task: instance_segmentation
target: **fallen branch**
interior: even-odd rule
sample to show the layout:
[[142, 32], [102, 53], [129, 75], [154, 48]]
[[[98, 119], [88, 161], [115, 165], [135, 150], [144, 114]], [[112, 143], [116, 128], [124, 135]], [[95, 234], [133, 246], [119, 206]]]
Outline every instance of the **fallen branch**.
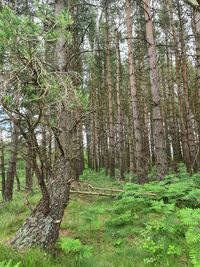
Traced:
[[119, 193], [125, 192], [123, 191], [125, 190], [117, 189], [103, 188], [99, 187], [95, 187], [90, 184], [82, 182], [74, 182], [76, 183], [72, 184], [72, 188], [75, 187], [77, 186], [75, 185], [79, 185], [81, 189], [82, 186], [88, 187], [86, 188], [98, 191], [102, 191], [107, 192], [105, 191]]
[[75, 194], [89, 195], [104, 196], [115, 197], [118, 195], [116, 194], [111, 194], [99, 192], [95, 192], [85, 191], [78, 191], [70, 190], [70, 193]]

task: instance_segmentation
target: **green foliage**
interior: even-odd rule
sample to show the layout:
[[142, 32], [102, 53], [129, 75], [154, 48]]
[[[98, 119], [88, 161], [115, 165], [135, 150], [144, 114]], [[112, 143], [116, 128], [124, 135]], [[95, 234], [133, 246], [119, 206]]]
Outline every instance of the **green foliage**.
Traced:
[[5, 264], [10, 264], [9, 267], [19, 266], [20, 267], [28, 267], [26, 266], [35, 267], [39, 266], [44, 267], [55, 267], [52, 257], [46, 252], [41, 249], [29, 249], [26, 251], [20, 252], [15, 250], [11, 247], [8, 247], [4, 245], [0, 245], [0, 262], [5, 262]]
[[[11, 248], [6, 247], [2, 245], [0, 248], [0, 262], [4, 262], [7, 264], [11, 259], [13, 265], [21, 263], [20, 267], [30, 266], [53, 267], [59, 266], [72, 267], [104, 267], [110, 264], [110, 266], [127, 267], [137, 266], [138, 267], [152, 266], [175, 267], [198, 267], [200, 262], [199, 255], [200, 248], [199, 244], [200, 240], [200, 233], [199, 229], [200, 221], [200, 210], [198, 202], [200, 185], [199, 180], [199, 174], [189, 176], [182, 165], [178, 174], [169, 173], [162, 182], [153, 182], [149, 184], [141, 185], [129, 183], [124, 186], [125, 192], [120, 194], [116, 199], [103, 198], [84, 196], [79, 197], [72, 195], [70, 203], [64, 216], [61, 228], [59, 246], [55, 253], [54, 258], [46, 252], [41, 249], [31, 249], [24, 252], [18, 252]], [[25, 198], [22, 192], [16, 195], [16, 200], [12, 203], [1, 207], [0, 212], [1, 222], [0, 227], [1, 239], [3, 242], [10, 238], [20, 226], [30, 212], [24, 205]], [[103, 170], [97, 173], [87, 169], [80, 179], [99, 187], [103, 185], [112, 188], [121, 188], [122, 184], [105, 176]], [[39, 193], [28, 197], [31, 204], [35, 205], [40, 196]]]
[[[37, 104], [39, 100], [44, 104], [52, 104], [60, 100], [65, 96], [67, 91], [66, 88], [69, 83], [69, 78], [66, 74], [59, 77], [51, 68], [52, 58], [46, 58], [44, 63], [45, 49], [45, 44], [53, 41], [54, 42], [61, 36], [67, 40], [65, 41], [71, 43], [72, 36], [69, 30], [69, 27], [73, 22], [72, 18], [67, 10], [62, 11], [59, 15], [55, 16], [54, 8], [39, 1], [33, 3], [34, 5], [34, 18], [29, 14], [18, 14], [6, 5], [1, 9], [0, 16], [0, 53], [3, 57], [5, 51], [9, 55], [6, 59], [7, 64], [2, 64], [2, 71], [8, 71], [15, 74], [5, 85], [4, 93], [1, 100], [7, 106], [14, 108], [19, 105], [26, 108], [31, 105], [31, 110], [35, 110], [33, 104]], [[17, 101], [15, 96], [17, 91]]]
[[[69, 31], [67, 31], [67, 27], [73, 24], [73, 20], [71, 16], [67, 10], [63, 10], [59, 15], [55, 16], [54, 9], [47, 4], [43, 3], [39, 2], [34, 2], [34, 12], [35, 20], [32, 19], [31, 15], [25, 14], [20, 15], [15, 13], [15, 11], [10, 8], [6, 5], [1, 9], [0, 16], [0, 25], [1, 49], [8, 48], [14, 52], [14, 49], [18, 48], [14, 53], [19, 52], [26, 56], [30, 58], [36, 50], [42, 43], [42, 41], [55, 41], [62, 34], [67, 34], [67, 37], [69, 37]], [[51, 35], [55, 37], [52, 39], [48, 39]], [[34, 44], [34, 46], [30, 47], [30, 43]], [[14, 39], [18, 37], [18, 41]], [[38, 53], [42, 51], [37, 50]], [[42, 26], [46, 24], [46, 27]], [[31, 42], [28, 44], [27, 42]], [[40, 36], [40, 38], [37, 37]]]
[[80, 176], [80, 180], [86, 182], [93, 184], [97, 187], [119, 188], [121, 185], [120, 181], [119, 180], [113, 181], [114, 180], [110, 177], [105, 175], [105, 171], [106, 170], [102, 169], [98, 172], [93, 171], [89, 169], [85, 169], [84, 173]]
[[144, 264], [157, 264], [161, 267], [163, 262], [167, 262], [165, 266], [171, 266], [175, 260], [181, 260], [186, 254], [190, 259], [194, 267], [200, 267], [200, 232], [199, 228], [200, 222], [200, 209], [198, 208], [200, 203], [200, 192], [199, 173], [191, 177], [187, 172], [185, 166], [180, 164], [178, 174], [169, 173], [162, 182], [153, 182], [143, 185], [128, 183], [125, 186], [125, 192], [119, 195], [112, 208], [112, 216], [105, 224], [111, 229], [120, 229], [121, 226], [128, 229], [137, 225], [140, 227], [137, 233], [143, 241], [141, 243], [141, 249], [145, 250]]
[[200, 209], [194, 209], [186, 208], [178, 211], [178, 216], [182, 224], [186, 226], [186, 231], [185, 235], [186, 237], [186, 241], [188, 245], [189, 249], [189, 254], [192, 262], [195, 267], [199, 267], [200, 265], [200, 227], [199, 229], [200, 223]]
[[9, 262], [3, 261], [5, 262], [0, 262], [0, 267], [20, 267], [21, 265], [21, 264], [19, 261], [17, 264], [13, 264], [12, 260], [7, 261]]
[[89, 94], [88, 94], [85, 92], [84, 92], [83, 88], [77, 88], [77, 90], [75, 90], [75, 94], [76, 102], [78, 102], [80, 107], [81, 105], [83, 109], [86, 110], [88, 109], [89, 101]]
[[90, 230], [91, 232], [92, 228], [96, 228], [98, 229], [100, 225], [100, 223], [98, 219], [98, 215], [104, 213], [104, 209], [100, 207], [89, 207], [89, 208], [84, 210], [81, 214], [84, 221], [84, 222], [90, 226]]
[[107, 223], [108, 226], [117, 227], [123, 226], [131, 223], [132, 221], [132, 216], [128, 213], [124, 213], [126, 214], [120, 215], [119, 216], [112, 218], [114, 219], [110, 219]]
[[92, 256], [92, 251], [91, 253], [92, 247], [85, 245], [84, 245], [79, 241], [81, 240], [69, 238], [61, 238], [59, 242], [59, 245], [61, 248], [65, 253], [75, 255], [75, 257], [79, 260], [87, 259], [88, 258]]

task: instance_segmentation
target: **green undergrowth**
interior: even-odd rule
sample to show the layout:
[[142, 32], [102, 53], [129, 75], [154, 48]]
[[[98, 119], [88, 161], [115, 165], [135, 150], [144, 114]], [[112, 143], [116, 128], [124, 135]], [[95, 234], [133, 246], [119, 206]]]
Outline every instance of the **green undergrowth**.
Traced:
[[[186, 171], [184, 166], [180, 166], [178, 174], [170, 173], [160, 182], [153, 182], [143, 185], [139, 185], [131, 183], [123, 183], [105, 176], [103, 172], [97, 173], [87, 169], [80, 179], [97, 187], [118, 188], [123, 188], [124, 192], [120, 194], [116, 198], [89, 196], [71, 195], [69, 204], [65, 212], [60, 231], [60, 238], [53, 253], [49, 253], [40, 249], [32, 249], [22, 252], [18, 252], [8, 246], [8, 241], [20, 227], [25, 219], [31, 212], [25, 204], [26, 200], [24, 193], [17, 193], [13, 202], [0, 208], [0, 236], [1, 240], [0, 251], [0, 266], [23, 266], [32, 267], [36, 266], [91, 267], [143, 267], [147, 266], [170, 267], [200, 267], [200, 173], [190, 176]], [[27, 197], [33, 207], [38, 201], [40, 197], [38, 192]]]

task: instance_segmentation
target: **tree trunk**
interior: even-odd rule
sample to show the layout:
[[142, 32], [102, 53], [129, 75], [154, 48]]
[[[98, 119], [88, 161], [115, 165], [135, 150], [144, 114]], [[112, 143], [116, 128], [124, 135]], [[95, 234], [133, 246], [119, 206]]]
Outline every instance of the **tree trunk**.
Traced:
[[156, 56], [156, 50], [153, 30], [153, 26], [152, 17], [151, 13], [150, 0], [145, 0], [144, 5], [146, 24], [146, 38], [148, 45], [148, 53], [150, 69], [150, 81], [151, 85], [152, 103], [153, 128], [153, 133], [155, 148], [155, 157], [157, 170], [158, 174], [158, 178], [161, 179], [166, 174], [168, 170], [168, 166], [165, 141], [163, 124], [161, 110], [161, 101], [159, 89], [158, 72]]
[[[198, 96], [200, 99], [200, 12], [198, 10], [194, 10], [194, 25], [193, 29], [195, 38], [196, 52], [196, 60], [197, 74], [197, 78], [198, 92]], [[200, 117], [200, 114], [199, 115]]]
[[115, 177], [115, 148], [114, 129], [113, 106], [112, 79], [111, 65], [110, 46], [109, 26], [108, 11], [108, 7], [106, 7], [106, 34], [105, 38], [106, 42], [106, 63], [107, 79], [108, 95], [109, 115], [109, 161], [110, 173], [110, 177]]
[[133, 61], [132, 40], [133, 37], [132, 30], [131, 13], [130, 0], [126, 0], [125, 2], [126, 16], [127, 37], [128, 49], [128, 54], [129, 70], [130, 80], [131, 100], [131, 104], [133, 120], [135, 143], [135, 155], [134, 155], [136, 163], [136, 172], [138, 176], [139, 180], [140, 183], [144, 183], [146, 180], [145, 176], [146, 176], [145, 168], [146, 166], [146, 160], [144, 156], [143, 145], [141, 128], [139, 114], [138, 101], [136, 85], [135, 70], [134, 61]]
[[133, 120], [132, 116], [130, 114], [129, 118], [128, 127], [129, 128], [128, 133], [128, 152], [129, 158], [128, 163], [129, 161], [129, 167], [130, 181], [132, 181], [132, 177], [137, 173], [136, 167], [136, 163], [134, 150], [135, 146], [134, 139]]
[[15, 179], [16, 178], [17, 187], [17, 191], [18, 193], [21, 189], [21, 186], [19, 177], [16, 169]]
[[[199, 110], [200, 104], [200, 11], [194, 9], [193, 29], [193, 30], [195, 38], [196, 52], [196, 60], [197, 78], [197, 87], [196, 94], [197, 98], [195, 102], [196, 102], [195, 118], [197, 122], [198, 139], [199, 145], [200, 147], [200, 108]], [[200, 163], [200, 154], [199, 152], [198, 159]]]
[[30, 146], [27, 147], [26, 164], [25, 168], [26, 178], [26, 190], [28, 191], [32, 191], [33, 189], [33, 170], [32, 161], [33, 159], [32, 150]]
[[119, 163], [120, 175], [120, 179], [124, 180], [125, 176], [124, 174], [125, 170], [124, 165], [124, 143], [123, 126], [121, 101], [121, 95], [120, 72], [120, 62], [121, 64], [120, 58], [119, 36], [119, 33], [117, 29], [115, 30], [116, 38], [116, 85], [117, 103], [118, 126], [117, 128], [118, 136], [119, 142], [118, 140], [119, 154]]
[[[38, 180], [39, 185], [42, 193], [42, 199], [17, 233], [15, 237], [11, 240], [11, 244], [19, 249], [23, 249], [34, 245], [38, 245], [44, 248], [51, 248], [54, 246], [59, 234], [60, 225], [69, 197], [69, 189], [70, 185], [69, 183], [72, 176], [72, 168], [71, 164], [72, 160], [72, 153], [73, 139], [72, 137], [76, 130], [74, 127], [74, 116], [73, 112], [67, 109], [67, 104], [64, 99], [57, 107], [57, 111], [59, 114], [57, 127], [60, 131], [59, 135], [55, 134], [55, 138], [57, 143], [57, 147], [60, 152], [59, 156], [55, 162], [53, 169], [49, 171], [50, 175], [46, 184], [45, 175], [43, 165], [45, 162], [41, 156], [41, 151], [37, 141], [36, 135], [34, 132], [30, 132], [31, 142], [28, 138], [27, 141], [32, 147], [33, 163], [33, 168]], [[57, 41], [55, 51], [55, 63], [58, 73], [64, 73], [66, 66], [66, 37], [62, 34]], [[60, 14], [65, 7], [63, 0], [56, 0], [56, 15]], [[37, 159], [41, 160], [39, 166]]]
[[0, 157], [0, 168], [2, 180], [2, 197], [4, 200], [5, 186], [5, 182], [6, 178], [5, 171], [5, 162], [4, 147], [2, 132], [0, 129], [0, 154], [1, 152]]
[[179, 119], [181, 134], [181, 141], [183, 154], [183, 158], [185, 163], [188, 168], [189, 169], [191, 165], [191, 162], [189, 150], [189, 146], [187, 138], [187, 134], [186, 132], [184, 119], [182, 97], [181, 86], [180, 67], [180, 63], [181, 65], [178, 47], [178, 40], [175, 27], [176, 25], [173, 16], [173, 12], [172, 7], [170, 1], [169, 3], [170, 19], [172, 31], [173, 39], [173, 46], [175, 54], [175, 58], [176, 76], [177, 91], [178, 97], [178, 111]]
[[180, 55], [181, 63], [181, 71], [183, 83], [184, 106], [185, 108], [185, 125], [186, 135], [188, 142], [189, 151], [191, 164], [190, 165], [188, 170], [191, 171], [197, 171], [199, 166], [198, 157], [198, 155], [199, 151], [197, 151], [196, 146], [194, 132], [194, 116], [193, 116], [190, 104], [189, 95], [188, 75], [187, 72], [187, 59], [185, 43], [184, 38], [184, 26], [183, 15], [183, 11], [179, 2], [178, 0], [178, 15], [180, 26], [180, 36], [179, 34], [180, 43], [181, 57]]
[[22, 249], [30, 247], [34, 245], [38, 245], [44, 248], [52, 248], [58, 238], [60, 225], [64, 212], [66, 206], [69, 198], [69, 190], [70, 166], [69, 162], [62, 157], [56, 163], [54, 168], [48, 181], [47, 187], [49, 194], [49, 209], [48, 213], [44, 212], [43, 203], [42, 199], [36, 207], [30, 216], [28, 217], [23, 225], [16, 235], [11, 241], [11, 244], [19, 249]]
[[4, 197], [4, 201], [11, 201], [13, 197], [13, 193], [14, 179], [16, 172], [17, 153], [18, 151], [18, 143], [19, 133], [16, 125], [14, 124], [13, 123], [13, 128], [11, 144], [11, 157], [9, 162], [8, 167], [6, 178], [5, 190]]
[[[48, 164], [49, 166], [49, 161], [47, 155], [48, 155], [47, 152], [47, 127], [44, 125], [42, 125], [41, 128], [41, 137], [42, 135], [41, 144], [41, 156], [43, 159], [44, 164], [43, 171], [45, 176], [45, 180], [47, 180], [49, 175], [48, 172], [49, 168]], [[47, 119], [45, 117], [47, 116], [45, 113], [44, 116], [46, 122]]]

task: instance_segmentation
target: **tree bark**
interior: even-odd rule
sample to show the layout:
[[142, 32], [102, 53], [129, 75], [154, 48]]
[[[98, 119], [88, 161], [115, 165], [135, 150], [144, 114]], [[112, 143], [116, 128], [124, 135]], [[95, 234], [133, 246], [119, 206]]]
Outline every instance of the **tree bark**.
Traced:
[[120, 38], [118, 30], [116, 28], [115, 32], [116, 44], [116, 87], [117, 103], [117, 107], [118, 125], [117, 129], [118, 135], [118, 140], [119, 146], [118, 144], [119, 150], [119, 163], [120, 175], [120, 179], [124, 180], [125, 176], [124, 174], [125, 170], [124, 163], [124, 140], [123, 127], [122, 112], [121, 95], [120, 72], [120, 63], [121, 63], [120, 59], [120, 55], [119, 38]]
[[[47, 182], [45, 180], [44, 166], [45, 162], [41, 154], [40, 146], [39, 146], [35, 132], [30, 132], [27, 140], [28, 144], [32, 146], [33, 166], [42, 194], [42, 199], [17, 233], [15, 237], [11, 240], [11, 244], [20, 249], [28, 248], [34, 245], [38, 245], [44, 248], [51, 248], [54, 246], [59, 234], [60, 225], [69, 197], [70, 180], [72, 176], [72, 149], [73, 141], [72, 137], [76, 130], [74, 127], [74, 115], [71, 111], [67, 109], [67, 104], [64, 99], [56, 108], [59, 115], [57, 122], [57, 126], [60, 134], [54, 133], [57, 144], [57, 149], [59, 149], [59, 155], [56, 160], [53, 169], [49, 170], [50, 175]], [[66, 37], [62, 34], [57, 41], [55, 49], [55, 65], [58, 73], [65, 73], [66, 69]], [[63, 0], [56, 0], [56, 15], [59, 15], [65, 7]], [[39, 166], [37, 159], [41, 160]]]
[[8, 167], [6, 178], [5, 190], [4, 197], [4, 201], [11, 201], [13, 198], [13, 193], [14, 179], [16, 172], [17, 153], [18, 151], [19, 132], [16, 125], [14, 124], [13, 123], [13, 128], [11, 144], [11, 155]]
[[[196, 65], [197, 81], [196, 100], [195, 118], [197, 122], [198, 139], [199, 147], [200, 145], [200, 108], [199, 110], [200, 102], [200, 10], [195, 10], [194, 8], [193, 13], [194, 11], [193, 20], [193, 30], [195, 38], [196, 52]], [[198, 159], [200, 163], [200, 154], [199, 152]]]
[[70, 166], [69, 162], [65, 160], [62, 156], [55, 165], [48, 182], [47, 187], [49, 194], [49, 209], [48, 213], [44, 213], [43, 204], [44, 204], [42, 200], [40, 202], [36, 207], [31, 215], [27, 218], [25, 222], [14, 238], [11, 240], [11, 244], [19, 249], [22, 249], [30, 247], [34, 245], [38, 245], [44, 248], [52, 248], [58, 238], [59, 234], [59, 229], [60, 225], [64, 212], [66, 206], [69, 198], [69, 190]]
[[18, 193], [21, 189], [21, 186], [19, 177], [16, 169], [15, 179], [16, 178], [17, 187], [17, 191]]
[[180, 34], [179, 36], [181, 53], [180, 57], [181, 63], [181, 72], [183, 84], [183, 91], [184, 99], [183, 97], [184, 102], [185, 112], [185, 123], [186, 137], [188, 141], [188, 145], [190, 158], [191, 163], [188, 169], [190, 171], [197, 171], [199, 167], [198, 156], [199, 151], [197, 151], [196, 146], [194, 132], [194, 117], [192, 113], [189, 96], [188, 76], [187, 71], [187, 59], [185, 43], [184, 38], [184, 23], [182, 13], [183, 15], [183, 11], [179, 1], [178, 2], [178, 15], [180, 27]]
[[179, 54], [178, 45], [178, 40], [176, 32], [175, 23], [173, 16], [173, 12], [172, 7], [170, 2], [169, 1], [170, 21], [172, 30], [173, 40], [173, 47], [175, 55], [176, 78], [177, 89], [178, 99], [178, 118], [180, 126], [181, 134], [181, 142], [183, 154], [183, 158], [185, 163], [188, 168], [189, 169], [191, 165], [191, 161], [190, 157], [188, 140], [187, 139], [187, 135], [185, 125], [183, 110], [183, 104], [181, 88], [181, 80], [180, 67], [181, 63]]
[[6, 179], [5, 168], [5, 162], [4, 147], [2, 132], [0, 129], [0, 166], [2, 181], [2, 197], [4, 200], [5, 186]]
[[30, 146], [27, 147], [26, 164], [25, 168], [26, 178], [26, 190], [28, 191], [32, 191], [33, 189], [33, 170], [32, 161], [33, 159], [32, 150]]
[[139, 179], [139, 183], [144, 183], [146, 180], [146, 173], [145, 169], [146, 165], [146, 160], [144, 156], [143, 145], [141, 128], [139, 114], [138, 101], [136, 85], [135, 70], [135, 68], [133, 58], [132, 38], [133, 38], [132, 30], [131, 13], [130, 0], [126, 0], [125, 2], [126, 20], [127, 33], [128, 53], [129, 70], [130, 80], [131, 102], [132, 113], [133, 119], [134, 132], [133, 136], [135, 137], [135, 155], [134, 155], [136, 163], [136, 173]]
[[159, 89], [158, 72], [157, 62], [156, 55], [156, 50], [153, 29], [152, 15], [151, 13], [150, 0], [145, 0], [144, 5], [146, 24], [146, 38], [148, 46], [148, 53], [150, 69], [150, 81], [151, 85], [152, 103], [153, 128], [153, 133], [155, 148], [155, 161], [157, 169], [159, 179], [162, 179], [165, 174], [166, 174], [168, 170], [168, 166], [166, 150], [166, 145], [165, 141], [163, 123], [161, 111], [161, 101]]
[[114, 125], [113, 106], [112, 79], [111, 63], [110, 48], [109, 24], [108, 11], [108, 7], [106, 7], [106, 34], [105, 38], [106, 42], [106, 61], [107, 81], [108, 92], [109, 118], [109, 159], [110, 177], [115, 177], [115, 148], [114, 129]]

